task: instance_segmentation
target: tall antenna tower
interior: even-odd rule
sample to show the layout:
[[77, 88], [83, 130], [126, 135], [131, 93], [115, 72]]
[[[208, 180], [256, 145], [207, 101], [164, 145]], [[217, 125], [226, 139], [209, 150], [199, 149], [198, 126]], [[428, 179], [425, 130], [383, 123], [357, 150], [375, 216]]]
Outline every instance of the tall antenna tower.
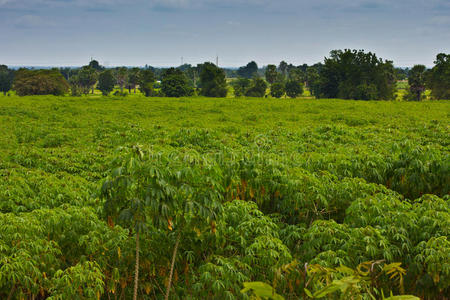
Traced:
[[218, 68], [219, 64], [219, 58], [217, 54], [216, 56], [216, 65]]

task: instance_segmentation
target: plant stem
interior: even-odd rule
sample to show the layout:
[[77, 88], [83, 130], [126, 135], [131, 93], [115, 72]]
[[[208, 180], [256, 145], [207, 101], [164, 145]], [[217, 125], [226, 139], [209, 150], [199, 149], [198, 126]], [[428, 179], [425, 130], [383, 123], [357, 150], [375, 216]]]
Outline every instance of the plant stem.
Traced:
[[11, 300], [15, 291], [17, 287], [15, 283], [10, 291], [9, 295], [8, 296], [7, 300]]
[[177, 235], [176, 243], [174, 249], [172, 257], [171, 266], [170, 270], [169, 279], [167, 287], [166, 295], [165, 296], [165, 300], [168, 300], [171, 287], [173, 273], [176, 256], [180, 240], [181, 236], [181, 231], [179, 231]]
[[139, 267], [139, 231], [137, 231], [136, 234], [136, 257], [135, 272], [134, 285], [134, 289], [133, 300], [137, 300], [138, 285]]

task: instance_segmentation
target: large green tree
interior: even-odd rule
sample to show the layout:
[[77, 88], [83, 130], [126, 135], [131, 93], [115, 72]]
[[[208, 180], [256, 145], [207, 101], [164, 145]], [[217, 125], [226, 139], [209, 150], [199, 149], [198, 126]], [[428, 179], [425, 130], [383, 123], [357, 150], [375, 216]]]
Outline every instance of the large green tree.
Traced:
[[91, 60], [88, 66], [94, 69], [98, 72], [100, 72], [104, 70], [105, 68], [99, 64], [100, 63], [96, 60]]
[[271, 96], [276, 98], [280, 98], [284, 95], [286, 91], [285, 87], [286, 87], [284, 82], [282, 81], [277, 81], [271, 85], [270, 92]]
[[277, 67], [274, 65], [268, 65], [265, 72], [265, 76], [268, 83], [272, 84], [277, 80], [279, 73], [278, 75]]
[[251, 78], [256, 75], [258, 71], [258, 67], [256, 62], [254, 61], [250, 61], [246, 66], [240, 67], [237, 71], [237, 75], [241, 77], [247, 78]]
[[90, 66], [84, 66], [78, 71], [77, 78], [78, 84], [81, 88], [83, 93], [88, 94], [91, 89], [93, 94], [94, 92], [94, 87], [97, 82], [98, 78], [98, 74], [96, 70]]
[[326, 58], [323, 66], [320, 72], [319, 85], [317, 97], [352, 99], [370, 100], [393, 99], [395, 88], [395, 71], [392, 62], [377, 58], [376, 54], [369, 52], [367, 53], [362, 50], [347, 50], [334, 50], [330, 52], [330, 57]]
[[189, 83], [188, 79], [184, 72], [178, 69], [174, 68], [169, 68], [162, 74], [161, 83], [161, 89], [165, 96], [170, 97], [180, 97], [189, 96], [193, 94], [193, 87]]
[[246, 90], [245, 95], [249, 97], [264, 97], [266, 93], [267, 88], [267, 84], [265, 80], [259, 77], [255, 77], [252, 81], [250, 87]]
[[278, 69], [285, 78], [287, 76], [288, 68], [289, 64], [284, 61], [281, 61], [278, 67]]
[[306, 83], [307, 87], [312, 95], [315, 96], [320, 94], [320, 80], [319, 73], [320, 67], [317, 65], [313, 66], [311, 66], [307, 68], [306, 75]]
[[119, 86], [121, 90], [121, 93], [123, 93], [123, 90], [128, 81], [128, 69], [125, 67], [118, 67], [115, 72], [116, 82]]
[[128, 78], [127, 85], [129, 92], [130, 93], [131, 93], [131, 89], [135, 89], [134, 90], [135, 95], [136, 93], [137, 86], [139, 82], [140, 69], [136, 67], [135, 67], [128, 70]]
[[32, 95], [63, 95], [68, 92], [69, 85], [61, 73], [57, 69], [45, 70], [36, 70], [20, 69], [16, 72], [13, 84], [13, 86], [16, 92], [19, 96]]
[[450, 99], [450, 54], [441, 53], [438, 54], [434, 63], [434, 67], [429, 71], [427, 78], [427, 86], [431, 89], [431, 93], [434, 99]]
[[207, 97], [226, 97], [227, 93], [227, 86], [225, 76], [225, 72], [214, 64], [209, 62], [203, 63], [202, 70], [200, 76], [200, 82], [201, 90], [200, 94]]
[[231, 84], [233, 88], [235, 97], [241, 97], [245, 95], [247, 90], [250, 86], [251, 84], [251, 80], [247, 78], [238, 78], [234, 80], [233, 80]]
[[423, 93], [425, 92], [425, 81], [426, 67], [423, 65], [416, 65], [409, 71], [408, 82], [409, 86], [411, 95], [414, 100], [418, 101], [422, 100]]
[[144, 69], [139, 72], [138, 77], [138, 83], [140, 91], [147, 97], [151, 96], [153, 92], [153, 87], [155, 80], [155, 76], [152, 70], [150, 69]]
[[287, 96], [292, 97], [290, 98], [295, 98], [302, 94], [303, 92], [303, 84], [300, 80], [292, 79], [291, 79], [286, 82], [286, 92]]
[[3, 92], [5, 96], [7, 92], [11, 89], [14, 77], [14, 73], [13, 70], [7, 69], [9, 68], [5, 65], [0, 65], [0, 92]]
[[99, 74], [98, 86], [96, 87], [100, 90], [104, 96], [108, 95], [109, 93], [113, 91], [115, 84], [115, 79], [112, 70], [105, 70]]

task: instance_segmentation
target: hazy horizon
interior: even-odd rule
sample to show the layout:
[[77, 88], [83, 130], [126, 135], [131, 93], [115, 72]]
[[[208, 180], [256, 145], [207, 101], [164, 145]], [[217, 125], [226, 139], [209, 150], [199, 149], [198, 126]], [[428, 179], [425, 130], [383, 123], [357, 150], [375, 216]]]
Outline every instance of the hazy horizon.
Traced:
[[332, 1], [328, 0], [303, 1], [287, 0], [274, 1], [264, 0], [195, 0], [9, 0], [0, 0], [0, 34], [3, 38], [0, 53], [0, 63], [12, 66], [79, 66], [87, 64], [91, 57], [106, 66], [141, 66], [148, 65], [162, 67], [179, 66], [183, 56], [183, 62], [194, 65], [207, 61], [214, 61], [219, 55], [219, 65], [230, 68], [242, 66], [253, 60], [260, 66], [278, 63], [283, 60], [294, 65], [320, 63], [330, 50], [349, 48], [374, 52], [383, 59], [393, 60], [396, 66], [409, 67], [415, 64], [424, 64], [430, 68], [438, 52], [450, 53], [450, 2], [442, 0], [419, 1], [355, 0]]

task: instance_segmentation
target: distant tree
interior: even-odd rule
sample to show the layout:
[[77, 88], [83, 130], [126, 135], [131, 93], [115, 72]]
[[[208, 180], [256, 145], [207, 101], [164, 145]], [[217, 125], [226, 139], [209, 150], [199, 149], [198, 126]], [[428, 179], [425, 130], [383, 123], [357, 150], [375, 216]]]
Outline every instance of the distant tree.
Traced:
[[267, 83], [262, 78], [256, 77], [252, 80], [250, 87], [247, 90], [245, 94], [246, 96], [251, 97], [264, 97], [266, 93], [267, 87]]
[[77, 74], [77, 70], [73, 68], [67, 67], [63, 67], [65, 68], [59, 68], [60, 73], [65, 77], [65, 79], [69, 81], [71, 77], [76, 75]]
[[291, 79], [286, 82], [286, 94], [291, 98], [295, 98], [302, 94], [303, 92], [303, 85], [301, 81], [295, 79]]
[[190, 64], [185, 63], [185, 64], [179, 66], [178, 69], [179, 69], [186, 73], [188, 70], [192, 68], [192, 65]]
[[353, 91], [352, 90], [353, 95], [353, 99], [366, 100], [378, 99], [378, 94], [377, 85], [373, 84], [362, 83], [355, 87]]
[[403, 80], [407, 79], [409, 72], [409, 68], [395, 68], [395, 76], [396, 80]]
[[294, 68], [290, 68], [288, 74], [288, 78], [291, 80], [295, 80], [300, 82], [304, 82], [306, 77], [304, 73], [301, 68], [296, 67], [292, 67]]
[[282, 74], [285, 78], [286, 77], [288, 68], [288, 64], [284, 61], [281, 61], [278, 67], [278, 69]]
[[117, 68], [115, 73], [116, 81], [120, 88], [121, 92], [122, 94], [123, 92], [124, 87], [128, 80], [128, 71], [126, 67], [120, 67], [118, 68]]
[[303, 65], [297, 67], [304, 73], [306, 73], [307, 69], [308, 69], [308, 65], [307, 64], [303, 64]]
[[0, 92], [3, 92], [5, 96], [6, 94], [12, 87], [12, 85], [14, 77], [14, 71], [9, 69], [8, 68], [6, 65], [0, 65]]
[[81, 96], [82, 94], [82, 88], [80, 84], [79, 76], [78, 75], [74, 75], [69, 78], [68, 82], [70, 86], [71, 95], [74, 96]]
[[319, 75], [318, 68], [312, 66], [307, 68], [306, 75], [306, 83], [308, 88], [310, 92], [313, 96], [318, 96], [320, 92], [319, 89], [320, 88]]
[[427, 85], [431, 90], [431, 94], [433, 98], [438, 99], [450, 99], [450, 54], [439, 53], [441, 54], [438, 54], [434, 63], [434, 67], [428, 72], [427, 77]]
[[247, 78], [251, 78], [256, 75], [258, 71], [258, 67], [256, 63], [257, 62], [251, 61], [246, 66], [242, 67], [240, 67], [237, 71], [237, 75], [241, 77]]
[[34, 95], [63, 95], [69, 91], [69, 85], [61, 73], [57, 69], [45, 70], [35, 70], [21, 69], [16, 72], [15, 77], [13, 82], [13, 86], [16, 92], [19, 96]]
[[127, 82], [129, 93], [131, 93], [131, 89], [134, 89], [134, 93], [136, 94], [136, 90], [138, 83], [139, 79], [139, 75], [140, 69], [136, 67], [129, 69], [128, 72], [128, 80]]
[[201, 91], [201, 95], [208, 97], [226, 97], [227, 93], [227, 86], [225, 76], [225, 72], [214, 64], [209, 62], [203, 64], [202, 70], [200, 75]]
[[105, 68], [101, 66], [97, 60], [91, 60], [88, 66], [92, 68], [98, 72], [105, 70], [103, 69]]
[[78, 72], [77, 77], [79, 86], [81, 87], [82, 91], [84, 94], [88, 94], [91, 89], [93, 94], [94, 92], [94, 87], [96, 83], [98, 78], [98, 74], [96, 70], [93, 68], [89, 66], [83, 66]]
[[180, 97], [189, 96], [193, 94], [193, 87], [189, 85], [188, 79], [184, 72], [178, 69], [172, 68], [168, 68], [170, 69], [165, 70], [162, 75], [161, 82], [161, 89], [165, 96], [170, 97]]
[[235, 97], [240, 97], [245, 95], [247, 90], [250, 86], [251, 84], [251, 80], [247, 78], [237, 78], [239, 79], [234, 80], [231, 84], [234, 90], [234, 93]]
[[199, 74], [201, 73], [201, 69], [203, 65], [204, 64], [198, 64], [198, 65], [194, 67], [190, 65], [187, 65], [192, 67], [190, 67], [185, 69], [184, 71], [186, 75], [192, 83], [193, 87], [196, 88], [198, 87]]
[[155, 75], [151, 69], [143, 69], [145, 70], [141, 70], [138, 74], [138, 83], [140, 91], [147, 97], [149, 97], [152, 95], [154, 86], [155, 79]]
[[272, 84], [270, 90], [271, 96], [275, 97], [276, 98], [281, 98], [285, 93], [285, 83], [282, 81], [277, 81]]
[[410, 92], [413, 99], [413, 100], [420, 101], [422, 98], [422, 96], [425, 91], [425, 81], [426, 67], [423, 65], [415, 65], [410, 71], [409, 73], [408, 82], [410, 88]]
[[97, 87], [102, 93], [105, 97], [106, 96], [111, 92], [114, 90], [115, 83], [115, 79], [112, 70], [105, 70], [99, 74], [98, 86]]
[[268, 83], [272, 84], [277, 80], [278, 76], [279, 75], [277, 71], [277, 67], [274, 65], [268, 65], [265, 72], [265, 76]]
[[385, 61], [378, 59], [374, 53], [366, 53], [362, 50], [347, 50], [334, 50], [330, 52], [330, 58], [325, 58], [325, 62], [319, 74], [319, 82], [318, 93], [316, 93], [316, 97], [320, 96], [328, 98], [359, 99], [370, 99], [374, 100], [385, 99], [393, 99], [395, 88], [395, 72], [392, 61]]

